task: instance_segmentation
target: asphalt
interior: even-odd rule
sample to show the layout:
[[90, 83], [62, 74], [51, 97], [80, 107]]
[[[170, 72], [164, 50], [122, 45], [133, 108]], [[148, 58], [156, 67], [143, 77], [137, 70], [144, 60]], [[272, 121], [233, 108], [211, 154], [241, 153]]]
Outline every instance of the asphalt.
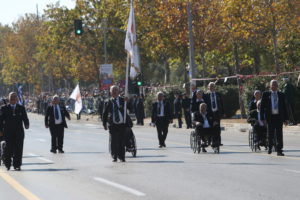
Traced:
[[220, 154], [216, 154], [208, 147], [208, 153], [193, 154], [189, 146], [189, 134], [191, 130], [170, 127], [165, 149], [159, 149], [155, 128], [148, 126], [137, 126], [133, 128], [137, 141], [138, 150], [136, 159], [127, 152], [126, 163], [113, 163], [108, 152], [108, 134], [96, 119], [73, 120], [68, 123], [70, 128], [66, 130], [65, 137], [64, 154], [50, 154], [50, 134], [43, 124], [43, 117], [33, 114], [29, 114], [31, 126], [26, 133], [22, 171], [6, 171], [5, 167], [0, 167], [0, 193], [1, 199], [18, 200], [26, 199], [57, 200], [84, 200], [147, 199], [198, 200], [202, 198], [209, 199], [241, 199], [245, 200], [262, 199], [299, 199], [300, 177], [300, 135], [297, 128], [284, 128], [285, 157], [277, 157], [276, 154], [269, 155], [264, 151], [256, 153], [251, 152], [248, 145], [248, 124], [222, 124], [226, 128], [222, 133], [223, 146]]

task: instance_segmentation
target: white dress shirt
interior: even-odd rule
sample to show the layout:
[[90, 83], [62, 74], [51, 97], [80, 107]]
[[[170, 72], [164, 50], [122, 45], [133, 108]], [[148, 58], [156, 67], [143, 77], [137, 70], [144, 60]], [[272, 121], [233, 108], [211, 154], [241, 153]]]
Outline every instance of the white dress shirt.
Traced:
[[207, 118], [206, 115], [201, 113], [202, 116], [204, 120], [203, 128], [210, 128], [210, 126]]
[[[62, 123], [62, 119], [60, 107], [59, 105], [53, 105], [53, 110], [54, 114], [55, 124], [57, 125]], [[56, 119], [55, 114], [55, 106], [57, 108], [59, 117], [60, 118]]]
[[[278, 108], [279, 104], [279, 100], [277, 91], [273, 92], [272, 90], [271, 92], [271, 99], [272, 109], [272, 113], [273, 115], [278, 114], [279, 114], [279, 109]], [[275, 108], [275, 104], [276, 104], [274, 96], [275, 94], [277, 97], [277, 108]]]
[[163, 117], [164, 115], [164, 106], [163, 101], [158, 101], [158, 105], [157, 103], [158, 108], [160, 108], [159, 112], [158, 110], [158, 115], [159, 117]]

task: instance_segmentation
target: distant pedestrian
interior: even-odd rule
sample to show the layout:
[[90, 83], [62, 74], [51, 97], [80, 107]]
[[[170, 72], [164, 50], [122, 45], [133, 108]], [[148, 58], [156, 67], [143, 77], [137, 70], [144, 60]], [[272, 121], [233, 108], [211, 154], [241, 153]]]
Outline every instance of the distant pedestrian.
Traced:
[[57, 149], [59, 153], [64, 153], [63, 147], [64, 137], [64, 129], [67, 128], [66, 118], [71, 119], [70, 116], [69, 112], [67, 111], [65, 107], [60, 105], [60, 100], [58, 96], [54, 96], [53, 98], [52, 105], [49, 105], [46, 112], [45, 119], [45, 127], [50, 129], [51, 139], [51, 147], [50, 152], [55, 153], [57, 153]]
[[177, 94], [175, 95], [174, 106], [174, 118], [178, 119], [178, 128], [182, 128], [182, 118], [181, 120], [182, 116], [182, 96], [181, 94]]
[[159, 144], [159, 148], [166, 147], [165, 141], [167, 137], [169, 124], [172, 123], [172, 117], [171, 110], [170, 106], [168, 102], [164, 100], [164, 95], [162, 92], [158, 92], [157, 97], [157, 101], [153, 103], [152, 108], [152, 117], [151, 119], [152, 123], [156, 125], [157, 132], [158, 136]]
[[12, 91], [9, 95], [9, 104], [2, 106], [0, 110], [0, 131], [3, 137], [6, 142], [6, 146], [4, 150], [3, 160], [7, 170], [10, 170], [12, 164], [14, 168], [17, 172], [21, 170], [23, 151], [24, 135], [24, 131], [23, 124], [26, 130], [29, 128], [29, 122], [26, 111], [24, 106], [17, 104], [18, 100], [17, 94]]

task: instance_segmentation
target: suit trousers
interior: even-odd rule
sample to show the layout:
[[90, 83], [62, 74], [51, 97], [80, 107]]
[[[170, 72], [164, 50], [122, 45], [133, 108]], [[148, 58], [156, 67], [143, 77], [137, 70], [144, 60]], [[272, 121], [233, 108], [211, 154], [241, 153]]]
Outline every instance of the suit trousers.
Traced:
[[[276, 145], [277, 152], [282, 152], [283, 144], [283, 123], [280, 117], [280, 115], [271, 115], [271, 117], [269, 121], [267, 122], [268, 126], [268, 135], [269, 149], [272, 149], [273, 145], [275, 145]], [[274, 143], [274, 137], [275, 139], [275, 144]]]
[[168, 128], [169, 124], [168, 119], [165, 117], [157, 117], [156, 125], [158, 137], [159, 143], [159, 145], [165, 145], [165, 141], [167, 137], [168, 132]]
[[[10, 137], [6, 139], [6, 146], [4, 149], [3, 155], [3, 159], [4, 163], [7, 168], [11, 167], [11, 163], [16, 168], [20, 167], [22, 164], [23, 149], [24, 137], [18, 137], [14, 136], [16, 137]], [[12, 162], [13, 159], [13, 164]]]
[[126, 128], [124, 124], [113, 124], [113, 125], [109, 127], [109, 130], [111, 138], [111, 154], [114, 159], [118, 159], [117, 158], [121, 159], [125, 159], [125, 146], [126, 142], [127, 126]]
[[188, 128], [192, 128], [191, 114], [192, 113], [188, 111], [184, 111], [184, 115], [187, 127]]
[[59, 125], [54, 125], [50, 126], [51, 140], [51, 150], [63, 150], [64, 131], [64, 125], [62, 124], [57, 124]]

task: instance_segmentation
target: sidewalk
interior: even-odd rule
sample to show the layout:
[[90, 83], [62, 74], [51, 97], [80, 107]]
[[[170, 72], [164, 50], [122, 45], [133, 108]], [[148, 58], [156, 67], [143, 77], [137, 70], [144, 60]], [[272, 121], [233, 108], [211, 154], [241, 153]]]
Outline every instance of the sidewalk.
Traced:
[[[246, 119], [222, 119], [221, 122], [222, 127], [227, 128], [232, 128], [240, 130], [242, 132], [246, 132], [251, 128], [250, 124], [247, 123]], [[79, 121], [90, 121], [94, 122], [101, 123], [101, 120], [99, 119], [99, 115], [81, 115], [81, 120]], [[300, 135], [300, 125], [296, 125], [298, 126], [284, 126], [284, 130], [290, 131], [292, 132], [299, 133]], [[145, 118], [144, 120], [144, 124], [147, 125], [151, 123], [151, 118]], [[74, 120], [76, 120], [76, 116], [75, 114], [71, 114], [71, 118]], [[174, 124], [177, 124], [177, 120], [173, 120]]]

